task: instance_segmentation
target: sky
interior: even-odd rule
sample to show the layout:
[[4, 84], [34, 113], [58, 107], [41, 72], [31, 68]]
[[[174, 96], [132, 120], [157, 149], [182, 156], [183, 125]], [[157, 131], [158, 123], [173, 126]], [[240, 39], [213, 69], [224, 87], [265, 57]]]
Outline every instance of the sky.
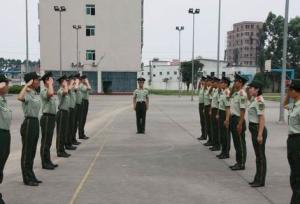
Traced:
[[[217, 40], [218, 18], [218, 0], [145, 0], [144, 17], [144, 38], [143, 61], [146, 63], [154, 57], [164, 60], [178, 59], [178, 32], [174, 27], [183, 25], [185, 29], [182, 33], [182, 59], [186, 60], [191, 59], [192, 53], [192, 15], [188, 14], [188, 8], [200, 8], [200, 15], [196, 15], [195, 28], [195, 56], [200, 56], [204, 58], [217, 59]], [[25, 0], [1, 0], [0, 3], [0, 57], [11, 58], [25, 59], [26, 53], [25, 22]], [[285, 4], [285, 0], [222, 0], [221, 31], [221, 58], [224, 58], [224, 51], [226, 43], [226, 32], [232, 29], [233, 24], [242, 21], [264, 21], [270, 11], [278, 15], [284, 15]], [[34, 60], [39, 59], [38, 24], [38, 0], [29, 0], [29, 59]], [[300, 15], [300, 0], [290, 0], [290, 18]], [[118, 2], [123, 0], [114, 0]]]

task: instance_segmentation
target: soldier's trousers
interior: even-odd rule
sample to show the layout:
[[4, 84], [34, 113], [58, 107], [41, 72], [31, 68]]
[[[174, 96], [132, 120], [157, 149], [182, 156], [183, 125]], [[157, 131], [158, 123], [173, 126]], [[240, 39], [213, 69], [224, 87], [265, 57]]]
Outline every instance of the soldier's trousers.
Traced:
[[66, 144], [69, 145], [73, 145], [71, 144], [75, 141], [76, 135], [76, 121], [75, 108], [70, 108], [69, 111], [69, 133], [66, 138]]
[[211, 123], [210, 108], [211, 106], [209, 105], [204, 107], [205, 121], [206, 121], [205, 126], [206, 131], [208, 138], [208, 142], [211, 143], [212, 141]]
[[64, 153], [65, 151], [65, 143], [68, 133], [69, 133], [68, 128], [69, 119], [69, 115], [68, 111], [64, 110], [59, 110], [57, 114], [57, 133], [56, 146], [57, 154]]
[[2, 183], [3, 179], [3, 173], [4, 167], [10, 153], [10, 146], [11, 138], [10, 131], [6, 130], [4, 130], [0, 129], [0, 184]]
[[80, 104], [76, 104], [75, 111], [75, 130], [74, 128], [75, 133], [74, 137], [74, 141], [76, 141], [76, 135], [78, 129], [78, 136], [79, 134], [79, 122], [82, 116], [82, 105]]
[[207, 139], [207, 134], [205, 128], [205, 122], [204, 107], [204, 103], [199, 103], [199, 109], [198, 107], [200, 119], [201, 133], [201, 137], [204, 137], [202, 138]]
[[265, 151], [265, 147], [267, 136], [267, 130], [268, 129], [264, 128], [263, 135], [263, 144], [259, 144], [257, 140], [258, 133], [259, 129], [259, 124], [251, 123], [249, 123], [249, 130], [251, 134], [252, 138], [252, 142], [254, 149], [256, 157], [256, 173], [254, 179], [254, 181], [260, 184], [265, 184], [266, 175], [267, 169], [267, 165]]
[[218, 123], [219, 121], [220, 138], [221, 145], [222, 151], [221, 153], [224, 155], [229, 155], [231, 142], [230, 132], [229, 128], [226, 128], [224, 124], [224, 123], [226, 119], [226, 111], [222, 110], [219, 110], [219, 118]]
[[140, 134], [141, 133], [145, 132], [146, 110], [146, 103], [144, 102], [137, 102], [136, 105], [136, 120], [137, 130]]
[[287, 142], [287, 154], [288, 160], [290, 167], [291, 172], [290, 175], [290, 185], [293, 193], [290, 204], [299, 204], [300, 202], [300, 158], [299, 154], [300, 146], [300, 134], [295, 134], [293, 135], [289, 135]]
[[88, 112], [89, 105], [89, 101], [83, 99], [82, 101], [81, 116], [79, 120], [79, 138], [81, 138], [85, 137], [85, 128], [84, 130], [85, 126]]
[[214, 146], [219, 147], [220, 147], [220, 143], [219, 130], [219, 126], [218, 121], [216, 117], [218, 112], [218, 109], [216, 108], [212, 108], [211, 118], [212, 130], [211, 135], [212, 133], [212, 142]]
[[246, 162], [247, 153], [245, 135], [246, 127], [245, 120], [243, 123], [242, 127], [242, 131], [240, 135], [239, 135], [237, 131], [237, 127], [240, 117], [233, 115], [231, 118], [230, 129], [232, 136], [233, 141], [236, 152], [236, 160], [237, 164], [244, 166]]
[[40, 121], [41, 130], [42, 134], [40, 152], [42, 164], [43, 166], [52, 163], [51, 160], [50, 151], [52, 143], [55, 126], [56, 119], [56, 115], [54, 114], [50, 114], [44, 113], [41, 118]]
[[34, 160], [36, 153], [37, 146], [39, 135], [39, 122], [38, 118], [28, 117], [26, 117], [21, 126], [21, 130], [20, 131], [22, 138], [22, 150], [21, 161], [21, 165], [23, 180], [25, 182], [32, 181], [35, 177], [35, 175], [33, 169]]

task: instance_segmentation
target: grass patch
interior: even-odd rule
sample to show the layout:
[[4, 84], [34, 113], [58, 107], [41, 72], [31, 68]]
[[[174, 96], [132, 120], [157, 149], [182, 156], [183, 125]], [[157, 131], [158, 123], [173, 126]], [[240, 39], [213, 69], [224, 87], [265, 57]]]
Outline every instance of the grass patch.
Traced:
[[[172, 95], [179, 95], [179, 91], [177, 90], [149, 90], [150, 94], [157, 95], [167, 95], [165, 96]], [[187, 92], [186, 90], [182, 90], [181, 93], [181, 95], [188, 96], [189, 96], [193, 93], [191, 91]], [[196, 94], [197, 93], [193, 94], [196, 95]]]

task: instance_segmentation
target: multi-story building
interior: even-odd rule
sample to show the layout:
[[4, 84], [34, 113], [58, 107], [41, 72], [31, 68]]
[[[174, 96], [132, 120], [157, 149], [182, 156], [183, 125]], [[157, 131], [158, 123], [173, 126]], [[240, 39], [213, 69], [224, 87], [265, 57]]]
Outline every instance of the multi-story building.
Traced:
[[246, 21], [244, 22], [237, 23], [233, 25], [233, 30], [227, 33], [227, 40], [226, 59], [230, 66], [238, 66], [257, 67], [257, 59], [259, 51], [260, 45], [260, 33], [263, 26], [263, 22]]
[[[39, 24], [40, 45], [41, 71], [53, 71], [56, 77], [60, 75], [60, 64], [63, 72], [69, 74], [78, 71], [82, 72], [87, 75], [91, 82], [94, 92], [132, 92], [136, 87], [136, 83], [137, 73], [140, 69], [141, 65], [143, 38], [143, 0], [124, 0], [116, 2], [109, 0], [74, 0], [70, 1], [54, 0], [50, 1], [44, 0], [40, 0], [39, 5], [39, 14], [40, 26]], [[66, 11], [60, 12], [56, 12], [54, 7], [57, 6], [56, 10], [60, 10], [61, 6], [65, 7]], [[60, 62], [60, 44], [62, 51], [62, 61]], [[60, 21], [61, 23], [61, 45], [60, 42]], [[77, 30], [78, 26], [78, 40], [77, 39]]]

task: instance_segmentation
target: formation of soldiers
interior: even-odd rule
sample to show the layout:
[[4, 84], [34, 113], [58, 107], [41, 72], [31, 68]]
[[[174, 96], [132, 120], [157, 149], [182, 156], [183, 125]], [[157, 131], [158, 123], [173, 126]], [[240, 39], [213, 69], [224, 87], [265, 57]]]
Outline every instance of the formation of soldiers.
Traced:
[[[262, 81], [254, 80], [245, 87], [248, 79], [236, 73], [233, 84], [228, 77], [219, 78], [208, 76], [201, 79], [199, 87], [199, 111], [201, 131], [201, 136], [197, 140], [208, 140], [203, 145], [208, 146], [211, 151], [222, 151], [216, 156], [220, 159], [227, 159], [230, 157], [231, 137], [234, 145], [236, 163], [229, 168], [233, 171], [240, 171], [245, 170], [246, 166], [247, 153], [245, 136], [246, 128], [246, 123], [245, 116], [247, 111], [248, 115], [248, 125], [256, 158], [256, 173], [253, 179], [248, 185], [255, 188], [265, 186], [266, 175], [267, 171], [267, 164], [265, 152], [265, 146], [268, 134], [265, 124], [265, 103], [262, 95], [263, 85]], [[289, 129], [287, 145], [288, 159], [291, 171], [290, 178], [290, 182], [293, 193], [291, 204], [296, 204], [300, 203], [300, 159], [299, 155], [300, 143], [300, 80], [293, 80], [288, 87], [285, 103], [286, 107], [289, 111]]]
[[[40, 154], [43, 169], [49, 170], [53, 170], [59, 166], [53, 163], [50, 156], [50, 152], [55, 126], [56, 128], [56, 146], [57, 156], [66, 158], [72, 155], [65, 150], [75, 150], [76, 146], [80, 144], [76, 138], [77, 131], [80, 139], [88, 139], [84, 130], [88, 112], [89, 104], [89, 92], [91, 88], [90, 84], [86, 76], [78, 74], [68, 76], [64, 75], [57, 80], [60, 86], [57, 92], [58, 102], [55, 96], [53, 75], [50, 71], [41, 77], [35, 72], [25, 74], [24, 79], [26, 83], [19, 94], [17, 99], [21, 102], [24, 115], [24, 120], [21, 126], [20, 130], [22, 142], [22, 149], [21, 164], [23, 183], [29, 186], [37, 186], [42, 182], [36, 176], [33, 169], [34, 159], [35, 158], [41, 127], [41, 139]], [[2, 183], [3, 177], [3, 169], [10, 152], [10, 127], [12, 119], [12, 112], [7, 103], [5, 96], [7, 94], [10, 80], [4, 75], [0, 73], [0, 183]], [[0, 192], [0, 204], [4, 203]], [[43, 87], [40, 89], [40, 81], [43, 81]], [[40, 118], [40, 111], [42, 115]], [[40, 90], [40, 93], [36, 90]]]

